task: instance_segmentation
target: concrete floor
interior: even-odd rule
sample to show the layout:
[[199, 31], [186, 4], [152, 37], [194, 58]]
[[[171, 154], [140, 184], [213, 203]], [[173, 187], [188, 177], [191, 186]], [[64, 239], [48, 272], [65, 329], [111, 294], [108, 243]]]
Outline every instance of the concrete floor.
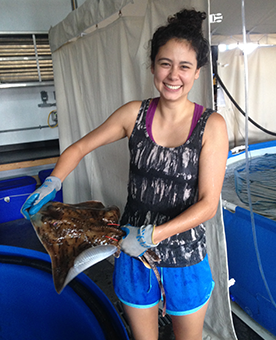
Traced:
[[[3, 245], [7, 245], [20, 247], [39, 251], [46, 252], [38, 239], [30, 222], [23, 219], [0, 224], [0, 243]], [[112, 281], [113, 265], [111, 260], [104, 260], [86, 270], [85, 274], [92, 279], [105, 294], [113, 304], [125, 325], [126, 328], [129, 333], [131, 340], [130, 330], [125, 317], [122, 307], [113, 290]], [[233, 319], [238, 340], [261, 340], [263, 339], [237, 317], [233, 314]], [[159, 322], [159, 327], [160, 333], [159, 340], [174, 340], [171, 321], [169, 316], [161, 317], [160, 315]]]

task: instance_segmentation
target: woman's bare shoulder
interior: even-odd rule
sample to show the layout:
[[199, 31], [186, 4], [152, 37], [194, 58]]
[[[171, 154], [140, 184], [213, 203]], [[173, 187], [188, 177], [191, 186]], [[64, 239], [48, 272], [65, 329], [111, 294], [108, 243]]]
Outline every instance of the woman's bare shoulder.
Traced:
[[216, 112], [213, 112], [208, 119], [206, 125], [203, 137], [203, 142], [207, 140], [209, 140], [213, 142], [214, 143], [218, 143], [216, 142], [220, 141], [224, 143], [228, 143], [228, 137], [227, 128], [225, 120], [222, 115]]
[[113, 120], [122, 125], [125, 131], [127, 136], [131, 136], [130, 135], [134, 127], [135, 123], [142, 101], [132, 101], [125, 104], [115, 111], [113, 115]]
[[226, 123], [223, 116], [217, 112], [213, 112], [210, 116], [207, 121], [207, 127], [208, 129], [212, 129], [216, 127], [220, 127], [222, 128], [226, 127]]
[[138, 109], [138, 112], [141, 106], [142, 102], [143, 101], [138, 101], [138, 100], [136, 101], [131, 101], [127, 103], [122, 106], [121, 106], [119, 110], [126, 111], [126, 110], [131, 113], [133, 113], [137, 112]]

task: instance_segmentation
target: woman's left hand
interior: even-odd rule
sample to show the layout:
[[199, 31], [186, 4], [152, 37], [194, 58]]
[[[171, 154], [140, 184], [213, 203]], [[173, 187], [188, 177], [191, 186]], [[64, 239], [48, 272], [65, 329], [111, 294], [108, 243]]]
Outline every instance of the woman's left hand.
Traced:
[[144, 252], [150, 248], [155, 247], [159, 244], [153, 244], [153, 235], [155, 227], [154, 225], [145, 225], [141, 227], [134, 227], [130, 225], [125, 225], [120, 228], [126, 232], [126, 237], [122, 240], [121, 247], [122, 251], [123, 251], [130, 256], [134, 257], [138, 257], [142, 256]]

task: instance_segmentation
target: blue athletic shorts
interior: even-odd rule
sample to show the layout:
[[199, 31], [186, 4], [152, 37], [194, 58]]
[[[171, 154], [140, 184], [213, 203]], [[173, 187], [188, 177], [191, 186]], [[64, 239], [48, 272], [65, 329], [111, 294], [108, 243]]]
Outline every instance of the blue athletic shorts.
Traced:
[[[165, 291], [167, 304], [167, 313], [173, 315], [185, 315], [193, 313], [200, 309], [209, 299], [215, 284], [213, 280], [208, 260], [207, 254], [203, 261], [195, 265], [187, 267], [166, 267], [158, 268]], [[122, 302], [127, 305], [138, 308], [149, 308], [159, 303], [161, 296], [160, 289], [155, 275], [152, 269], [146, 268], [142, 262], [121, 252], [120, 257], [115, 260], [115, 267], [113, 277], [113, 282], [115, 293]]]

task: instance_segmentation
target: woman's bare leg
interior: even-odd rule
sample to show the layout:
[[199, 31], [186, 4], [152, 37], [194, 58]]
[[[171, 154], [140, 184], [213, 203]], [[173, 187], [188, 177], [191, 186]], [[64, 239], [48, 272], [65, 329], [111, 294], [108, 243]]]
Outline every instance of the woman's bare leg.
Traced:
[[132, 331], [133, 338], [136, 340], [158, 340], [158, 304], [154, 307], [143, 309], [131, 307], [124, 304], [124, 310], [126, 314], [128, 321]]
[[183, 316], [171, 316], [172, 320], [175, 337], [176, 340], [202, 340], [202, 334], [204, 321], [209, 302], [207, 302], [201, 309], [196, 312], [195, 313]]

